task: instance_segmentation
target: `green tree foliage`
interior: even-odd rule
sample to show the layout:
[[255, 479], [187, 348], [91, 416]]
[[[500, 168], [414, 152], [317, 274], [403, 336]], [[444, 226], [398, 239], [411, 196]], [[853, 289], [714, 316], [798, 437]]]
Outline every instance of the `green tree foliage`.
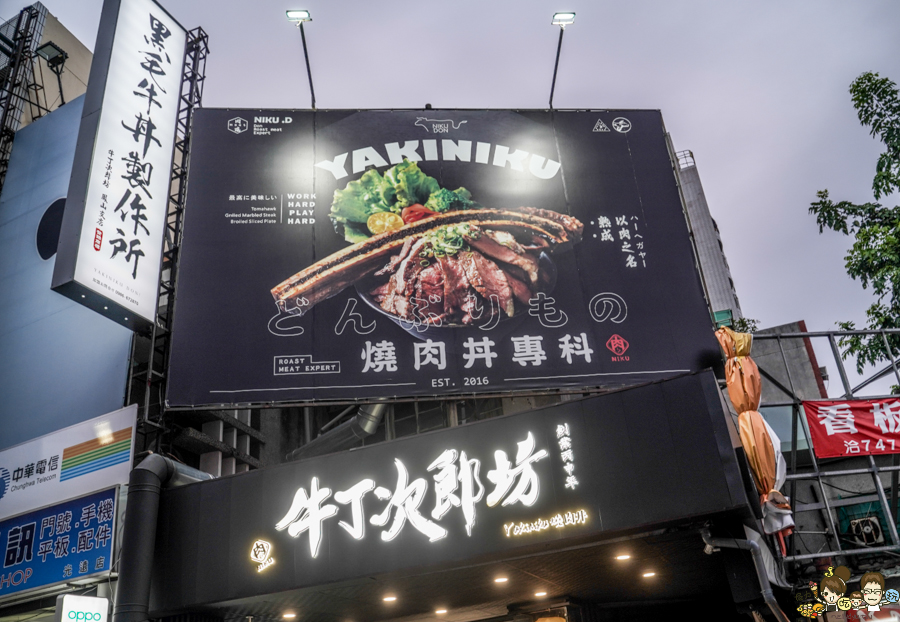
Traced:
[[[816, 218], [820, 233], [826, 228], [854, 237], [854, 243], [845, 258], [848, 276], [860, 281], [864, 288], [871, 287], [877, 298], [867, 311], [867, 330], [900, 328], [900, 206], [886, 207], [876, 202], [857, 204], [848, 201], [832, 202], [826, 189], [816, 193], [819, 200], [812, 203], [809, 210]], [[849, 89], [861, 124], [869, 128], [872, 136], [879, 139], [887, 148], [879, 157], [872, 186], [875, 200], [879, 200], [900, 189], [900, 96], [896, 83], [875, 73], [867, 72], [855, 79]], [[867, 336], [857, 335], [843, 338], [840, 344], [845, 347], [844, 357], [855, 356], [859, 373], [868, 364], [889, 359], [882, 335]], [[888, 341], [895, 352], [900, 348], [900, 336], [891, 336]], [[842, 330], [856, 330], [854, 322], [838, 322]]]
[[754, 333], [758, 330], [759, 320], [747, 318], [739, 318], [734, 320], [732, 328], [735, 332], [748, 333]]

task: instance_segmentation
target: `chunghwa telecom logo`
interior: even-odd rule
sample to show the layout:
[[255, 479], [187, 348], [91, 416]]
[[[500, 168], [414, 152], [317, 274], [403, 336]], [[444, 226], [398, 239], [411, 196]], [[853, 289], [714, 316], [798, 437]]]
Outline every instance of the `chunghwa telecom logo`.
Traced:
[[9, 489], [10, 483], [10, 474], [8, 470], [4, 468], [0, 467], [0, 500], [4, 497], [6, 493]]

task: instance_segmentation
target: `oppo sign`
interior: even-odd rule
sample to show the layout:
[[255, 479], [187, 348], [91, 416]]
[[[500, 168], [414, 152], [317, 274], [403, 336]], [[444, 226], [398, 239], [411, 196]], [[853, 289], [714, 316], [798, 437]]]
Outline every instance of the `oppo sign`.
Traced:
[[55, 622], [108, 622], [109, 599], [105, 598], [79, 596], [68, 594], [57, 596]]

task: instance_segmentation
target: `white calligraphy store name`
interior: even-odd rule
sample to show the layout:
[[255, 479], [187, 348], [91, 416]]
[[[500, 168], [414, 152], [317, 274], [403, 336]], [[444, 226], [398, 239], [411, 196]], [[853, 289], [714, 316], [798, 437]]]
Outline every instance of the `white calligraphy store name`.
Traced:
[[[278, 531], [285, 530], [295, 539], [305, 532], [309, 534], [310, 553], [314, 559], [318, 556], [325, 521], [336, 517], [340, 508], [333, 503], [325, 503], [332, 497], [337, 504], [350, 507], [351, 521], [338, 520], [338, 525], [354, 539], [361, 540], [365, 537], [366, 523], [385, 528], [379, 533], [382, 541], [393, 541], [408, 522], [432, 542], [445, 538], [449, 532], [438, 523], [453, 507], [460, 508], [467, 533], [470, 537], [476, 522], [476, 506], [487, 490], [480, 477], [481, 461], [455, 449], [446, 449], [426, 469], [434, 473], [431, 480], [422, 477], [410, 481], [408, 470], [400, 459], [393, 460], [398, 474], [393, 491], [377, 484], [373, 479], [363, 479], [347, 489], [335, 492], [329, 487], [320, 487], [319, 477], [312, 477], [309, 489], [298, 488], [287, 514], [274, 526]], [[518, 503], [530, 507], [537, 501], [540, 493], [540, 480], [532, 465], [550, 455], [546, 449], [535, 451], [535, 438], [529, 431], [526, 439], [518, 442], [514, 465], [503, 450], [494, 451], [496, 468], [487, 471], [486, 478], [494, 487], [486, 497], [487, 507], [508, 506]], [[366, 518], [364, 499], [368, 493], [373, 493], [376, 499], [386, 503], [381, 512]], [[427, 517], [420, 509], [431, 481], [435, 484], [435, 504]]]

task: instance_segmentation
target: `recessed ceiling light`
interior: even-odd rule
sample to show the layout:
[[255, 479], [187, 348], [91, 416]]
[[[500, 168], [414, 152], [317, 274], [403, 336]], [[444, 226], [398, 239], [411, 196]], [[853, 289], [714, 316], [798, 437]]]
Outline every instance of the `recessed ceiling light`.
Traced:
[[536, 592], [535, 595], [537, 597], [542, 597], [547, 595], [547, 592], [543, 591], [539, 591], [541, 592]]
[[108, 310], [108, 307], [106, 306], [104, 306], [104, 310]]
[[508, 578], [504, 577], [499, 577], [495, 579], [496, 584], [497, 583], [503, 583], [508, 581]]
[[645, 572], [647, 573], [643, 573], [643, 577], [648, 578], [646, 577], [651, 577], [655, 576], [656, 573], [654, 572]]
[[434, 612], [437, 614], [446, 614], [448, 610], [444, 609], [439, 609]]
[[626, 560], [631, 558], [631, 556], [627, 554], [622, 554], [624, 555], [619, 555], [614, 559], [619, 560]]
[[396, 596], [387, 596], [382, 599], [386, 602], [392, 602], [397, 600]]
[[283, 618], [288, 619], [292, 619], [296, 617], [296, 614], [294, 613], [284, 613], [283, 616]]
[[86, 296], [82, 294], [81, 297], [83, 298], [87, 297]]

